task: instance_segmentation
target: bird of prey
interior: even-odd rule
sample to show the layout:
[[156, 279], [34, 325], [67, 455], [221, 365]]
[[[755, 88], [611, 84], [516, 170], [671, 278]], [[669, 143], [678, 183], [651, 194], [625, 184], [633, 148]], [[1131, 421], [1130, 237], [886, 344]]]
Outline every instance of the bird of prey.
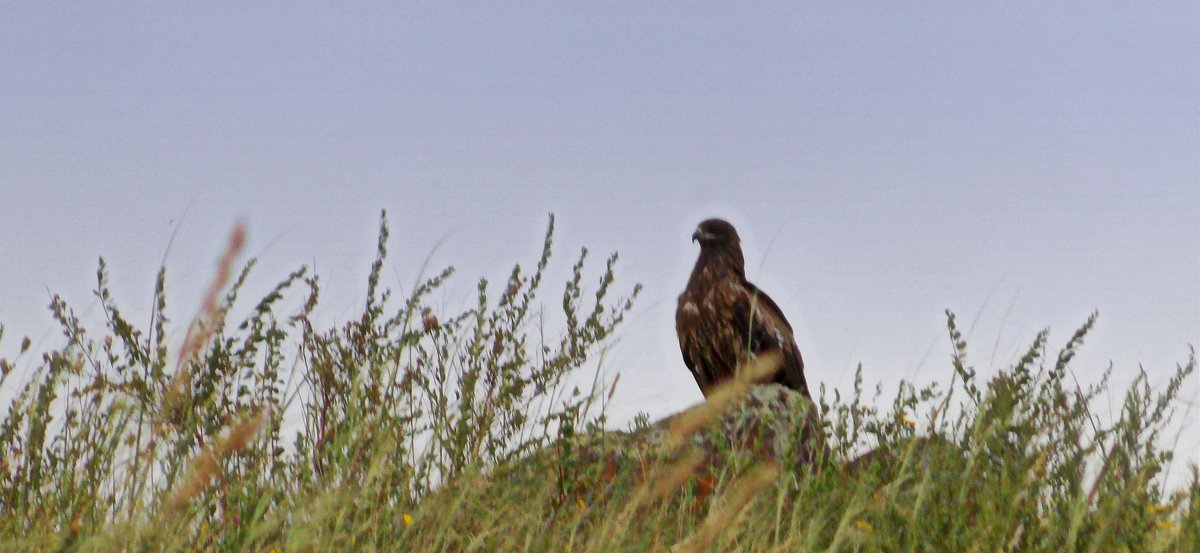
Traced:
[[723, 382], [732, 377], [739, 366], [766, 352], [777, 352], [782, 360], [776, 371], [766, 380], [781, 384], [810, 398], [803, 370], [803, 360], [794, 339], [792, 328], [775, 302], [746, 279], [739, 236], [732, 224], [720, 219], [709, 219], [700, 223], [692, 237], [700, 246], [700, 253], [686, 287], [678, 299], [676, 315], [676, 329], [684, 362], [706, 397]]

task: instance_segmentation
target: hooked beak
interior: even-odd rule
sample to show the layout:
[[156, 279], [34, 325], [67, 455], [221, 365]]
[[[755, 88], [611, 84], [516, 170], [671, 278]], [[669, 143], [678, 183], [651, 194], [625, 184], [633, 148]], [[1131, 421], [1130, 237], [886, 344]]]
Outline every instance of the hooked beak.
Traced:
[[695, 242], [699, 241], [702, 242], [714, 238], [714, 235], [706, 232], [699, 228], [692, 234], [692, 241]]

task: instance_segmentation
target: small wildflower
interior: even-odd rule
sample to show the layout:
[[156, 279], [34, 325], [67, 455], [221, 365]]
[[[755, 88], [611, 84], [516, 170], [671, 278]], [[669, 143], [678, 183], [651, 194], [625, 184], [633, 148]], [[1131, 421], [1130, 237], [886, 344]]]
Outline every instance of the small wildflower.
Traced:
[[869, 533], [873, 531], [873, 529], [869, 522], [864, 519], [860, 519], [855, 522], [855, 527], [859, 530], [864, 532]]
[[586, 509], [586, 504], [582, 498], [577, 498], [577, 502], [578, 506], [582, 509]]
[[411, 514], [405, 512], [402, 516], [403, 523], [407, 526], [412, 526], [414, 520]]
[[1155, 518], [1154, 523], [1156, 528], [1160, 531], [1169, 533], [1173, 533], [1176, 530], [1175, 521], [1169, 518], [1176, 508], [1172, 505], [1154, 504], [1146, 504], [1146, 510], [1149, 515]]
[[1149, 514], [1156, 516], [1169, 515], [1174, 511], [1174, 507], [1170, 505], [1152, 504], [1147, 504], [1146, 509]]
[[902, 414], [901, 421], [904, 425], [915, 428], [917, 422], [911, 418], [906, 414]]

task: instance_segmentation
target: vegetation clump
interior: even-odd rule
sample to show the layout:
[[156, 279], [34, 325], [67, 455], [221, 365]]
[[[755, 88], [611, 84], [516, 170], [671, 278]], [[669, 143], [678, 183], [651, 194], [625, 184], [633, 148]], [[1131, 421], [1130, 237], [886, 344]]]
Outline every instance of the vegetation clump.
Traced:
[[[615, 253], [593, 285], [585, 285], [587, 250], [581, 252], [562, 291], [560, 314], [546, 315], [539, 300], [551, 253], [554, 219], [550, 219], [540, 257], [530, 272], [517, 265], [499, 287], [479, 279], [473, 305], [455, 313], [433, 303], [430, 294], [452, 282], [448, 268], [398, 298], [381, 281], [389, 237], [384, 216], [362, 312], [343, 325], [327, 329], [314, 322], [320, 281], [304, 267], [288, 275], [251, 307], [238, 300], [255, 261], [236, 267], [244, 232], [235, 229], [212, 286], [173, 355], [163, 268], [157, 275], [152, 323], [140, 329], [124, 316], [109, 288], [107, 267], [101, 259], [95, 291], [108, 324], [87, 329], [70, 305], [55, 295], [50, 307], [65, 336], [65, 345], [35, 358], [27, 338], [15, 360], [0, 360], [0, 389], [13, 398], [0, 422], [0, 551], [728, 551], [1196, 551], [1200, 538], [1200, 476], [1194, 466], [1184, 487], [1166, 489], [1163, 476], [1173, 461], [1166, 429], [1183, 383], [1196, 369], [1195, 351], [1160, 391], [1150, 388], [1144, 374], [1127, 390], [1117, 419], [1105, 421], [1091, 410], [1093, 401], [1110, 393], [1105, 377], [1082, 388], [1072, 377], [1071, 359], [1096, 320], [1093, 314], [1059, 351], [1051, 354], [1048, 330], [1038, 334], [1021, 360], [985, 382], [977, 377], [953, 314], [948, 313], [953, 381], [947, 388], [903, 386], [887, 409], [867, 406], [860, 367], [851, 397], [822, 389], [815, 407], [739, 378], [704, 404], [657, 425], [641, 418], [627, 434], [605, 429], [605, 386], [580, 374], [597, 360], [640, 290], [613, 299]], [[763, 427], [757, 441], [744, 439], [747, 419]]]

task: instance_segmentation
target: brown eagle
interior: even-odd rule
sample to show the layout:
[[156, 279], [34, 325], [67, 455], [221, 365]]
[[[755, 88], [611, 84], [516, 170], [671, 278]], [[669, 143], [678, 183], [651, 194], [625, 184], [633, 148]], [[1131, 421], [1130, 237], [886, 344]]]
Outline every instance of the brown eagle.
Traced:
[[775, 302], [746, 279], [739, 236], [732, 224], [720, 219], [709, 219], [700, 223], [692, 238], [700, 243], [700, 253], [686, 288], [679, 297], [676, 315], [676, 329], [684, 362], [695, 378], [703, 394], [707, 397], [721, 383], [732, 376], [740, 365], [760, 354], [775, 350], [782, 358], [781, 364], [769, 381], [781, 384], [810, 398], [803, 371], [804, 365], [790, 325]]

